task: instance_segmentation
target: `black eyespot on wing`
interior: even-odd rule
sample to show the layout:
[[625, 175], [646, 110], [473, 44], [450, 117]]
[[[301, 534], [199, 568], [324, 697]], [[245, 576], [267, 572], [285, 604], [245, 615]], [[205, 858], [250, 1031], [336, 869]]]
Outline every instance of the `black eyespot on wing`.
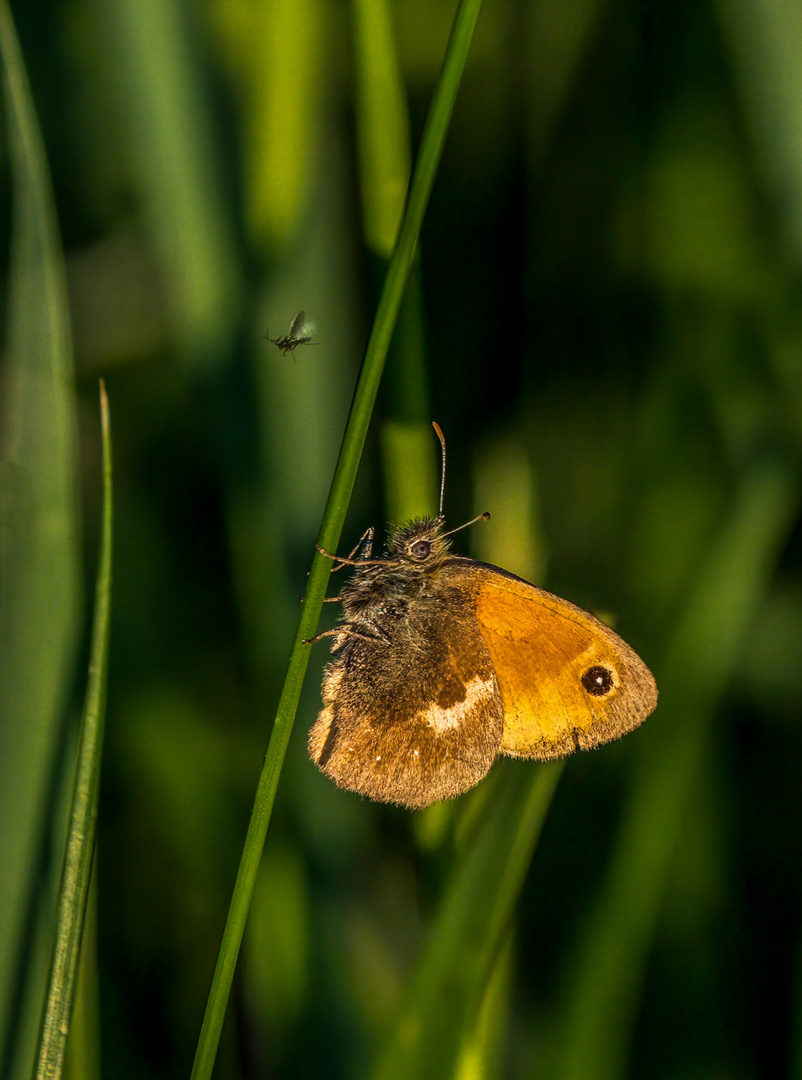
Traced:
[[596, 665], [589, 668], [581, 677], [581, 682], [584, 688], [589, 694], [599, 697], [607, 695], [612, 689], [614, 685], [613, 676], [609, 669], [600, 665]]
[[410, 554], [417, 559], [424, 559], [429, 556], [431, 549], [431, 543], [427, 540], [418, 540], [410, 547]]

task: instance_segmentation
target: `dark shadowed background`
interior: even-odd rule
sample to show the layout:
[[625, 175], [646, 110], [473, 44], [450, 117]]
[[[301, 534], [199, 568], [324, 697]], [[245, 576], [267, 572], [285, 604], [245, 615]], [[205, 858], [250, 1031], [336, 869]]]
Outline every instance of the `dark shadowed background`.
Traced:
[[[481, 14], [341, 545], [347, 552], [369, 525], [436, 510], [437, 418], [449, 441], [446, 513], [451, 527], [487, 508], [493, 519], [458, 536], [458, 550], [504, 566], [607, 618], [653, 668], [663, 697], [655, 715], [624, 741], [570, 761], [562, 775], [476, 1027], [453, 1075], [554, 1080], [802, 1078], [802, 548], [802, 14], [793, 0], [488, 0]], [[115, 452], [116, 547], [111, 662], [97, 860], [97, 1016], [88, 1024], [106, 1079], [188, 1077], [236, 868], [331, 475], [415, 151], [455, 10], [453, 0], [396, 0], [387, 11], [383, 0], [17, 0], [12, 4], [54, 184], [70, 292], [78, 418], [83, 616], [64, 709], [73, 720], [81, 700], [102, 495], [97, 379], [109, 389]], [[283, 773], [218, 1063], [219, 1077], [361, 1077], [388, 1034], [460, 842], [460, 821], [474, 796], [415, 815], [337, 791], [306, 758], [305, 736], [318, 708], [326, 642], [316, 645]], [[283, 356], [264, 336], [281, 337], [300, 308], [316, 321], [315, 343]], [[8, 169], [4, 173], [2, 232], [8, 236]]]

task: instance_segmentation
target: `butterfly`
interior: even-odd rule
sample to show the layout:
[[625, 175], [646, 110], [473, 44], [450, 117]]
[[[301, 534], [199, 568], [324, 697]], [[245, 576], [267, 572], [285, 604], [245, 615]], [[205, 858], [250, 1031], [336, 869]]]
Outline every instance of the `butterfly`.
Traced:
[[[498, 567], [453, 555], [442, 512], [442, 484], [439, 516], [420, 519], [392, 528], [385, 557], [372, 559], [373, 530], [369, 530], [348, 558], [325, 554], [354, 572], [341, 591], [343, 618], [338, 628], [318, 636], [333, 636], [332, 659], [323, 673], [322, 708], [308, 735], [311, 760], [338, 786], [379, 801], [417, 809], [468, 791], [487, 774], [498, 754], [547, 761], [615, 740], [638, 726], [656, 708], [658, 693], [653, 675], [634, 651], [608, 627], [584, 610]], [[445, 440], [435, 424], [443, 450], [443, 481], [445, 474]]]

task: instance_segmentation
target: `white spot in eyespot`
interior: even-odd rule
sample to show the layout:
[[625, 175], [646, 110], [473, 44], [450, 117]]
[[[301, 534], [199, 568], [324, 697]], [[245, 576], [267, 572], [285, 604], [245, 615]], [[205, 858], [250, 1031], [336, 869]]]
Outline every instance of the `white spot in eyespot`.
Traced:
[[375, 760], [377, 761], [377, 762], [381, 760], [381, 755], [377, 755]]
[[416, 758], [419, 757], [419, 752], [416, 748], [413, 752], [413, 754]]

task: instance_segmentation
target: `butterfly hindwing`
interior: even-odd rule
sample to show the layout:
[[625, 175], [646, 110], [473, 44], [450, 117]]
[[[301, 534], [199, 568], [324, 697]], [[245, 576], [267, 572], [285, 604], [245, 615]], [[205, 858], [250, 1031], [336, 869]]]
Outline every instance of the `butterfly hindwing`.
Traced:
[[418, 608], [414, 617], [390, 625], [388, 639], [367, 640], [346, 634], [335, 645], [335, 659], [327, 666], [322, 691], [324, 706], [309, 734], [309, 753], [321, 770], [338, 785], [377, 800], [418, 808], [458, 795], [476, 784], [487, 772], [500, 749], [503, 725], [501, 700], [490, 656], [471, 612], [446, 614], [440, 604]]

